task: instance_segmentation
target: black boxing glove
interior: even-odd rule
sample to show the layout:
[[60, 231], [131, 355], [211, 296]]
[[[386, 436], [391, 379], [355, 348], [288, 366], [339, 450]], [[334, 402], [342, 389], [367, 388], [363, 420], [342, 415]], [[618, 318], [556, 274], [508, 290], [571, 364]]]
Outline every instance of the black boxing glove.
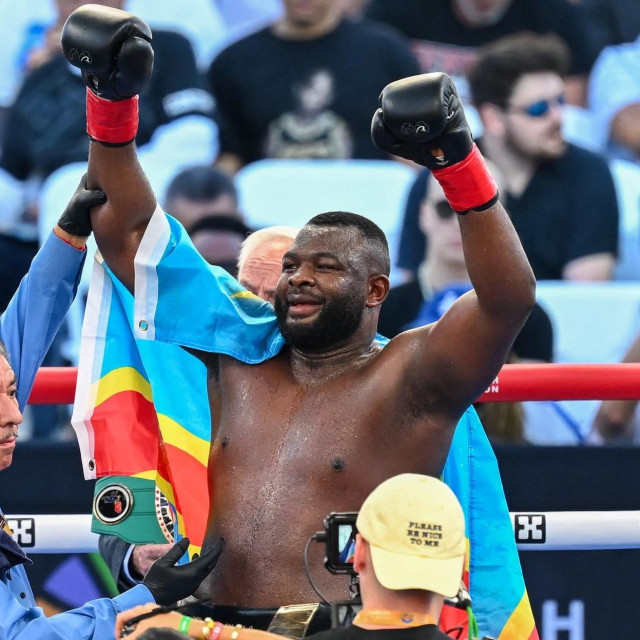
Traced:
[[472, 210], [483, 210], [495, 205], [499, 196], [496, 185], [486, 166], [484, 159], [474, 142], [455, 86], [450, 77], [443, 73], [429, 73], [395, 81], [384, 88], [379, 98], [380, 107], [374, 114], [371, 127], [371, 134], [374, 144], [383, 151], [411, 160], [430, 169], [442, 186], [446, 196], [454, 210], [462, 214]]
[[58, 222], [58, 226], [68, 233], [77, 236], [86, 237], [90, 235], [92, 231], [90, 215], [91, 209], [106, 202], [107, 198], [106, 194], [101, 190], [87, 190], [87, 174], [85, 173], [82, 177], [78, 186]]
[[88, 4], [80, 7], [71, 14], [64, 25], [61, 38], [63, 50], [68, 61], [81, 70], [87, 88], [87, 130], [91, 138], [109, 145], [118, 146], [129, 144], [136, 137], [138, 124], [138, 94], [146, 85], [152, 73], [154, 56], [151, 44], [151, 30], [145, 22], [131, 13], [100, 5]]

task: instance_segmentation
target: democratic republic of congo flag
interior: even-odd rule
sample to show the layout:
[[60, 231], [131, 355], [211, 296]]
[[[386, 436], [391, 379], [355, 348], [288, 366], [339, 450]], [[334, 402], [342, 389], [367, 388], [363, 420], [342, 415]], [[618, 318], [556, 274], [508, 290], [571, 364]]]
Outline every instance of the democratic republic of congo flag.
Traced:
[[[192, 344], [198, 348], [228, 354], [247, 362], [259, 362], [276, 354], [284, 344], [274, 322], [272, 307], [244, 289], [223, 270], [209, 265], [191, 247], [178, 223], [160, 212], [161, 224], [151, 224], [138, 254], [141, 263], [136, 266], [136, 292], [144, 301], [142, 314], [150, 313], [150, 321], [140, 320], [134, 323], [134, 297], [110, 271], [98, 252], [94, 266], [83, 326], [78, 378], [72, 422], [79, 440], [85, 479], [109, 476], [134, 476], [153, 480], [176, 510], [179, 534], [191, 538], [191, 552], [199, 551], [204, 537], [209, 503], [207, 472], [211, 429], [205, 367], [199, 360], [177, 345], [145, 338], [154, 332], [155, 303], [163, 304], [166, 298], [156, 301], [157, 279], [154, 264], [162, 261], [163, 287], [181, 289], [188, 283], [210, 303], [206, 313], [216, 321], [205, 325], [204, 332], [211, 331], [205, 344]], [[188, 308], [171, 306], [165, 310], [167, 323], [183, 321], [190, 316]], [[202, 316], [196, 327], [203, 331]], [[203, 302], [194, 307], [202, 311]]]
[[512, 526], [495, 455], [475, 410], [470, 406], [458, 423], [442, 478], [452, 489], [460, 501], [465, 515], [469, 551], [464, 579], [471, 597], [473, 611], [479, 626], [479, 637], [488, 636], [503, 640], [538, 640], [538, 634], [525, 586]]
[[[204, 365], [177, 345], [226, 354], [248, 363], [258, 363], [276, 354], [283, 346], [272, 307], [244, 290], [225, 271], [207, 264], [199, 255], [179, 223], [158, 209], [149, 224], [136, 257], [136, 301], [97, 256], [85, 318], [73, 422], [80, 442], [86, 479], [111, 475], [134, 475], [153, 478], [178, 511], [179, 532], [191, 538], [193, 552], [201, 545], [208, 509], [206, 469], [210, 440], [210, 418]], [[481, 635], [489, 635], [502, 640], [526, 640], [538, 638], [521, 571], [518, 555], [495, 456], [474, 409], [469, 408], [458, 424], [443, 475], [460, 500], [465, 511], [470, 552], [466, 577]]]

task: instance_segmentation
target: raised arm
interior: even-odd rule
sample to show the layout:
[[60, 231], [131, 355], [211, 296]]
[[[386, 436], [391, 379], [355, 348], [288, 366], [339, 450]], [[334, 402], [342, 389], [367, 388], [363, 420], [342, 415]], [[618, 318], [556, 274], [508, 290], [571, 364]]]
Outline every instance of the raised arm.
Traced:
[[132, 290], [134, 281], [133, 259], [143, 233], [156, 207], [156, 199], [137, 158], [135, 141], [138, 125], [138, 95], [150, 78], [153, 66], [153, 51], [151, 45], [151, 31], [146, 23], [132, 14], [112, 8], [95, 5], [84, 5], [75, 10], [65, 23], [62, 34], [63, 49], [69, 62], [80, 68], [87, 87], [87, 131], [91, 139], [88, 174], [88, 185], [94, 188], [98, 186], [107, 194], [107, 203], [92, 213], [92, 223], [97, 244], [108, 265], [127, 287]]
[[474, 290], [461, 297], [437, 323], [402, 337], [399, 342], [416, 341], [416, 348], [404, 350], [410, 360], [405, 371], [417, 395], [426, 388], [437, 390], [436, 397], [444, 400], [447, 412], [459, 413], [487, 387], [500, 369], [513, 342], [535, 303], [535, 279], [518, 237], [507, 214], [498, 200], [497, 189], [480, 152], [474, 143], [454, 84], [446, 74], [432, 73], [400, 80], [385, 87], [372, 124], [372, 137], [378, 147], [427, 167], [440, 183], [451, 206], [458, 213], [467, 268]]

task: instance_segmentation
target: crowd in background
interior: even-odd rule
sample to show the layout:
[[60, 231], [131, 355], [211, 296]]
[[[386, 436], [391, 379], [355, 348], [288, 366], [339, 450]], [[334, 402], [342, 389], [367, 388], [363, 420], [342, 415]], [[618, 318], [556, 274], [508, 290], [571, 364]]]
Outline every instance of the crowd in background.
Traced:
[[[469, 285], [455, 216], [427, 171], [382, 154], [370, 141], [369, 125], [381, 89], [391, 81], [424, 72], [441, 71], [453, 76], [469, 115], [474, 136], [491, 165], [502, 195], [539, 282], [550, 282], [513, 350], [508, 362], [594, 361], [592, 343], [614, 343], [605, 358], [637, 362], [640, 300], [640, 4], [635, 0], [214, 0], [153, 1], [113, 0], [100, 2], [139, 14], [152, 27], [155, 56], [153, 79], [140, 97], [140, 127], [137, 139], [141, 161], [165, 210], [182, 222], [205, 259], [236, 274], [241, 241], [257, 226], [293, 224], [277, 207], [286, 192], [259, 195], [268, 214], [259, 217], [246, 211], [248, 172], [268, 161], [303, 163], [309, 174], [328, 161], [372, 164], [402, 164], [410, 177], [407, 190], [398, 192], [395, 257], [391, 296], [382, 309], [380, 332], [390, 337], [405, 329], [436, 320]], [[82, 3], [76, 0], [31, 0], [27, 4], [0, 4], [0, 25], [4, 53], [0, 67], [0, 312], [5, 308], [42, 241], [49, 232], [86, 167], [88, 144], [84, 118], [85, 83], [61, 55], [60, 30], [69, 14]], [[570, 403], [527, 403], [478, 407], [493, 442], [568, 444], [638, 443], [634, 402], [608, 402], [578, 409]], [[66, 407], [31, 406], [26, 431], [40, 438], [71, 438]], [[48, 355], [45, 365], [76, 365], [83, 301], [82, 295]], [[591, 304], [573, 328], [581, 337], [580, 350], [567, 357], [562, 317], [587, 297]], [[597, 316], [603, 306], [614, 310], [618, 327]], [[359, 213], [369, 216], [365, 199]], [[285, 190], [304, 188], [294, 181]], [[85, 292], [90, 265], [85, 267]]]

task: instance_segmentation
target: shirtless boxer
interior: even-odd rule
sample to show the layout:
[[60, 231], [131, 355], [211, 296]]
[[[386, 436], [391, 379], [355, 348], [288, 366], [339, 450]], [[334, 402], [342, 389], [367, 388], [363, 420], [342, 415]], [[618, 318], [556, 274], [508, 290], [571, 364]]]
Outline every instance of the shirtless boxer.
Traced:
[[[453, 83], [443, 74], [428, 74], [395, 82], [385, 88], [371, 128], [376, 146], [432, 168], [459, 217], [468, 269], [474, 290], [461, 297], [437, 323], [398, 335], [383, 351], [375, 343], [378, 313], [389, 289], [389, 255], [383, 232], [369, 220], [353, 214], [336, 213], [317, 216], [302, 229], [285, 257], [275, 300], [278, 327], [288, 342], [273, 358], [251, 366], [226, 355], [194, 351], [207, 365], [212, 414], [210, 477], [213, 500], [208, 529], [209, 538], [225, 537], [226, 549], [208, 582], [207, 597], [218, 605], [267, 608], [318, 600], [305, 575], [303, 555], [304, 544], [330, 511], [354, 511], [379, 482], [403, 472], [440, 475], [458, 418], [494, 378], [535, 302], [535, 279], [507, 214], [497, 200], [497, 190], [473, 142]], [[87, 93], [88, 131], [93, 140], [89, 157], [89, 181], [105, 190], [109, 202], [91, 216], [96, 239], [107, 264], [132, 291], [135, 285], [134, 257], [146, 231], [170, 230], [148, 183], [135, 155], [136, 98], [151, 72], [150, 30], [141, 20], [129, 14], [100, 11], [89, 4], [73, 13], [63, 32], [63, 45], [70, 61], [80, 67], [90, 89]], [[176, 294], [182, 295], [183, 305], [174, 305], [171, 320], [177, 327], [183, 312], [201, 319], [202, 325], [187, 330], [206, 333], [214, 321], [194, 313], [207, 292], [187, 280]], [[346, 582], [323, 571], [321, 559], [323, 548], [311, 547], [315, 582], [330, 601], [347, 597]], [[211, 277], [219, 281], [225, 276], [210, 268]], [[181, 344], [194, 346], [190, 336]], [[156, 326], [168, 319], [155, 317]]]

